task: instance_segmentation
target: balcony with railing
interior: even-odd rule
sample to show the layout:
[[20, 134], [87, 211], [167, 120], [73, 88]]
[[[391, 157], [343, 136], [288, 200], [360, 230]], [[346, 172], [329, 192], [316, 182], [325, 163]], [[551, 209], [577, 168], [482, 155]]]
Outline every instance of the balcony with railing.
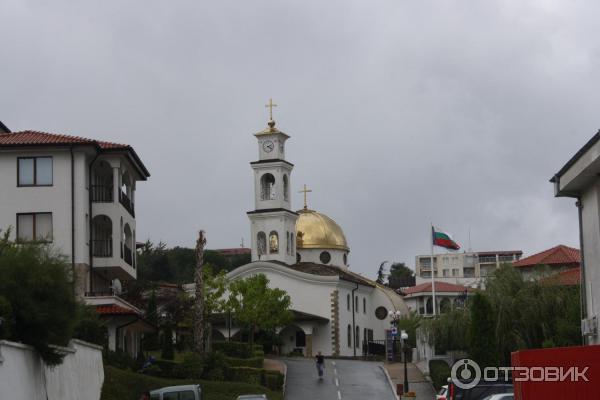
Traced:
[[113, 249], [112, 238], [108, 239], [98, 239], [92, 240], [92, 255], [95, 257], [113, 257]]
[[135, 218], [134, 204], [133, 203], [126, 193], [120, 190], [119, 193], [119, 201], [124, 208], [128, 211], [131, 216]]
[[98, 203], [113, 203], [113, 185], [92, 185], [91, 187], [92, 201]]

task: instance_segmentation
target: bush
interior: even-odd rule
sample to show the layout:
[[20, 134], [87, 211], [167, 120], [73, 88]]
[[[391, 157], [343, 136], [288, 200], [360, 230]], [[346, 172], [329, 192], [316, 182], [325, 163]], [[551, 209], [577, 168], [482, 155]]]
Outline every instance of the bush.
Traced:
[[269, 400], [282, 400], [282, 393], [268, 390], [260, 386], [236, 382], [216, 382], [193, 380], [184, 380], [164, 379], [131, 372], [118, 369], [111, 366], [105, 366], [104, 370], [105, 378], [102, 390], [101, 400], [115, 400], [138, 399], [142, 393], [163, 387], [190, 384], [200, 384], [204, 393], [203, 400], [229, 400], [234, 399], [239, 395], [251, 393], [264, 393], [268, 395]]
[[263, 386], [275, 391], [280, 391], [283, 389], [284, 379], [284, 375], [276, 371], [265, 371], [263, 375], [263, 383], [262, 381]]
[[447, 380], [450, 376], [450, 367], [445, 361], [441, 360], [429, 360], [429, 366], [430, 376], [436, 389], [439, 390], [442, 386], [447, 384]]
[[262, 384], [263, 378], [264, 370], [259, 368], [241, 367], [231, 367], [227, 369], [227, 380], [235, 381], [253, 384]]
[[136, 360], [127, 353], [121, 351], [117, 351], [105, 350], [103, 354], [103, 360], [105, 365], [113, 366], [120, 369], [131, 370], [136, 370]]
[[245, 367], [258, 368], [262, 368], [263, 364], [264, 357], [256, 357], [243, 359], [243, 358], [226, 357], [225, 360], [228, 367]]
[[4, 323], [11, 327], [10, 331], [1, 333], [6, 339], [32, 345], [48, 366], [60, 365], [65, 355], [52, 345], [67, 346], [73, 335], [73, 331], [77, 321], [77, 304], [73, 294], [73, 285], [70, 274], [70, 267], [63, 256], [59, 255], [48, 246], [29, 244], [17, 244], [8, 240], [8, 232], [0, 232], [0, 292], [2, 296], [2, 317], [7, 319]]
[[256, 345], [257, 349], [254, 349], [249, 343], [235, 342], [214, 342], [212, 345], [214, 351], [218, 351], [229, 357], [242, 358], [249, 358], [253, 357], [254, 351], [262, 351], [262, 347], [260, 345]]

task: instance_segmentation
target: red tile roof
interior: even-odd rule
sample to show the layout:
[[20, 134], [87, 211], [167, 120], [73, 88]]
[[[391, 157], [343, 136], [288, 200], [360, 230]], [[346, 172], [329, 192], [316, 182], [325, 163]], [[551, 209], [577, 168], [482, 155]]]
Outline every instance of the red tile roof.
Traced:
[[563, 245], [559, 245], [552, 248], [525, 258], [513, 263], [513, 267], [531, 267], [537, 265], [568, 265], [579, 266], [581, 259], [580, 250], [575, 248], [570, 247]]
[[542, 282], [553, 285], [570, 286], [580, 285], [580, 281], [581, 271], [579, 266], [575, 268], [571, 268], [567, 270], [554, 274], [548, 277], [543, 279]]
[[127, 149], [129, 145], [94, 140], [81, 137], [61, 134], [55, 134], [37, 131], [26, 130], [17, 132], [0, 134], [0, 145], [14, 146], [37, 145], [60, 145], [83, 144], [97, 145], [101, 148], [106, 149], [111, 149], [120, 148]]
[[[466, 287], [461, 285], [448, 283], [444, 282], [435, 281], [435, 292], [456, 292], [473, 291], [474, 289]], [[407, 288], [403, 290], [404, 294], [413, 294], [418, 293], [431, 292], [432, 285], [431, 282], [427, 282], [411, 287]]]
[[100, 305], [96, 306], [96, 311], [101, 315], [139, 315], [136, 311], [114, 304], [110, 304], [106, 305]]
[[114, 150], [123, 150], [128, 152], [140, 169], [142, 174], [146, 177], [150, 176], [148, 171], [132, 147], [128, 145], [111, 142], [101, 141], [75, 136], [27, 130], [18, 132], [6, 133], [0, 133], [0, 147], [41, 146], [53, 146], [86, 145], [96, 146], [98, 149], [107, 151]]

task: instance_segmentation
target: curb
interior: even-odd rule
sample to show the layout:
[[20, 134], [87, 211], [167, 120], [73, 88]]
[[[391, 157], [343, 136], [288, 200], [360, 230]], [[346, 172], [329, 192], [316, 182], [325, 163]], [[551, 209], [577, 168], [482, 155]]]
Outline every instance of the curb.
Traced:
[[285, 399], [286, 386], [287, 380], [287, 363], [286, 365], [285, 361], [281, 360], [281, 361], [284, 366], [284, 380], [282, 390], [282, 398]]
[[397, 393], [392, 380], [387, 370], [383, 365], [379, 365], [384, 374], [385, 375], [389, 385], [396, 400], [400, 400], [400, 398]]

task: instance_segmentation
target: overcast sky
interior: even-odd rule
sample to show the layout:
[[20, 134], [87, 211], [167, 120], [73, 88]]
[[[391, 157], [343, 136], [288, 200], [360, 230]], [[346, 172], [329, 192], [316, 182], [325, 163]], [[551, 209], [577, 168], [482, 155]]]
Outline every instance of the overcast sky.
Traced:
[[415, 254], [428, 254], [430, 222], [447, 230], [466, 249], [471, 230], [471, 248], [477, 251], [522, 249], [527, 255], [559, 244], [578, 246], [577, 214], [573, 199], [555, 199], [549, 179], [600, 128], [600, 3], [593, 1], [323, 1], [293, 0], [279, 1], [43, 1], [1, 0], [0, 5], [0, 119], [14, 131], [29, 129], [65, 133], [132, 144], [153, 176], [137, 186], [137, 240], [165, 241], [168, 245], [193, 246], [197, 229], [206, 229], [209, 248], [237, 247], [251, 238], [246, 212], [254, 208], [251, 162], [259, 157], [254, 133], [264, 128], [269, 115], [264, 105], [271, 96], [279, 106], [274, 111], [278, 127], [292, 137], [287, 143], [287, 159], [296, 165], [291, 178], [294, 208], [302, 208], [300, 190], [304, 183], [314, 190], [309, 196], [309, 206], [332, 217], [343, 227], [351, 248], [351, 269], [373, 277], [381, 261], [404, 261], [413, 267]]

